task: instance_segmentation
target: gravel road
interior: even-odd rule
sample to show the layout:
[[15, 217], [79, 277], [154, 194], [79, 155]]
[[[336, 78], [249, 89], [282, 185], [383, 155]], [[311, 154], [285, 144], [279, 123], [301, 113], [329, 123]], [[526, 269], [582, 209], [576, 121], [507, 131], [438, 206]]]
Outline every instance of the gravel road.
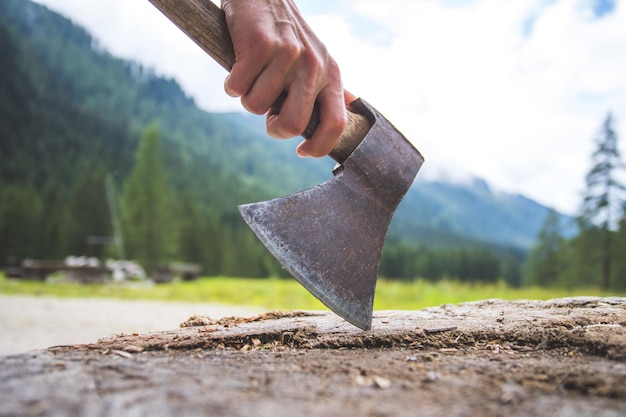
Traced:
[[251, 316], [267, 311], [259, 307], [244, 307], [214, 304], [138, 301], [126, 301], [110, 299], [72, 299], [37, 296], [0, 296], [0, 355], [16, 354], [52, 346], [91, 343], [101, 338], [119, 334], [142, 333], [175, 329], [192, 315], [201, 315], [216, 318], [231, 316]]

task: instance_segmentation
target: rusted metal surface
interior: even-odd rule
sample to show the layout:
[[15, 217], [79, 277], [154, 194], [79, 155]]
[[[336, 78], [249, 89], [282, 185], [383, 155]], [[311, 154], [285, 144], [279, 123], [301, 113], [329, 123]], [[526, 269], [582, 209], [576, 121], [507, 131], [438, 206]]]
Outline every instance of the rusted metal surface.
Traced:
[[310, 189], [277, 199], [240, 206], [240, 212], [254, 233], [290, 274], [334, 312], [361, 329], [368, 330], [371, 325], [375, 289], [381, 253], [389, 224], [398, 205], [409, 188], [423, 162], [423, 158], [398, 130], [366, 102], [359, 100], [351, 105], [371, 120], [373, 126], [361, 143], [337, 170], [334, 178]]

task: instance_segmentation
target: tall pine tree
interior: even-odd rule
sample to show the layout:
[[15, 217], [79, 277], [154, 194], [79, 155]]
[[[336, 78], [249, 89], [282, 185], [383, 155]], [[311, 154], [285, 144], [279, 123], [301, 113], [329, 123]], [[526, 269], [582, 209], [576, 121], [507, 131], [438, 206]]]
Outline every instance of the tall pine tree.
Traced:
[[597, 228], [600, 232], [601, 266], [602, 286], [608, 289], [611, 285], [612, 268], [615, 261], [614, 241], [614, 231], [621, 215], [625, 199], [626, 187], [620, 182], [618, 172], [624, 168], [618, 147], [618, 137], [613, 126], [613, 117], [609, 112], [596, 139], [597, 148], [592, 156], [593, 165], [586, 177], [586, 188], [580, 218], [583, 229], [583, 234], [588, 234], [589, 229]]
[[122, 201], [123, 232], [129, 256], [140, 262], [147, 271], [152, 271], [157, 267], [173, 260], [177, 246], [177, 220], [175, 198], [174, 193], [169, 181], [160, 145], [159, 128], [152, 123], [144, 132], [135, 155], [135, 163], [132, 171], [123, 188]]

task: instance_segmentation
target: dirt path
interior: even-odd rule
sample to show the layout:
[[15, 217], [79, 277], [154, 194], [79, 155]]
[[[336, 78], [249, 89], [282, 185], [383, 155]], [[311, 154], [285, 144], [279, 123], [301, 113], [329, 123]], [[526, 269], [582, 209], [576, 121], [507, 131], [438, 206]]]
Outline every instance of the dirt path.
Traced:
[[0, 357], [0, 415], [67, 415], [236, 416], [274, 417], [300, 415], [313, 416], [553, 416], [626, 416], [626, 299], [577, 298], [537, 302], [513, 302], [493, 301], [445, 306], [417, 311], [376, 312], [372, 331], [362, 332], [329, 313], [308, 313], [266, 314], [245, 319], [193, 319], [189, 327], [165, 332], [110, 337], [93, 344], [58, 347], [28, 354]]
[[125, 301], [109, 299], [81, 299], [27, 296], [0, 296], [0, 355], [4, 355], [25, 352], [35, 349], [44, 349], [51, 346], [94, 342], [103, 337], [125, 333], [143, 333], [176, 328], [191, 315], [197, 314], [220, 318], [233, 315], [244, 316], [258, 314], [266, 310], [259, 308], [251, 308], [213, 304], [136, 301]]

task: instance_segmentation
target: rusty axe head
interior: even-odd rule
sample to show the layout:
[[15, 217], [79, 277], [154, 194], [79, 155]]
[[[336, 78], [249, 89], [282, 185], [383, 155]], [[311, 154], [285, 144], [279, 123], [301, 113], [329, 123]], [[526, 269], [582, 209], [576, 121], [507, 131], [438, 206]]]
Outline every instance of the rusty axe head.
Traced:
[[[363, 329], [369, 329], [371, 325], [374, 295], [381, 252], [389, 224], [397, 206], [410, 186], [423, 162], [422, 156], [384, 117], [361, 99], [351, 104], [352, 112], [348, 112], [348, 124], [339, 143], [330, 154], [339, 164], [333, 179], [313, 188], [288, 196], [264, 202], [239, 206], [240, 213], [253, 231], [270, 251], [297, 280], [331, 309], [351, 323]], [[230, 70], [236, 59], [223, 11], [211, 1], [167, 0], [149, 0], [224, 68]], [[315, 111], [303, 136], [309, 137], [319, 122], [319, 112]], [[275, 112], [279, 111], [284, 95], [272, 107]]]
[[357, 327], [366, 330], [371, 327], [375, 288], [382, 248], [389, 225], [396, 208], [411, 185], [423, 161], [422, 156], [404, 137], [398, 130], [374, 109], [362, 100], [357, 100], [351, 107], [358, 113], [366, 116], [371, 124], [371, 128], [359, 145], [336, 170], [333, 179], [307, 190], [273, 200], [239, 206], [240, 213], [254, 233], [290, 274], [333, 311]]

